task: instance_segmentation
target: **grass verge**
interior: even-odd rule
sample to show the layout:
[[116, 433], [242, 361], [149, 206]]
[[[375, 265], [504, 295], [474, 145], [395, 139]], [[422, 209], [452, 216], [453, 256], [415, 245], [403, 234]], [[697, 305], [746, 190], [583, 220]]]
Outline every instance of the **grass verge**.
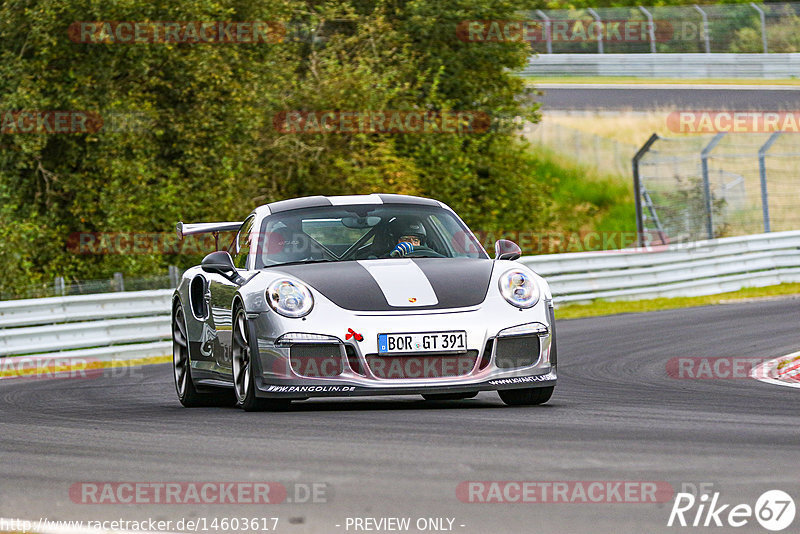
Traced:
[[555, 219], [552, 230], [566, 234], [581, 234], [589, 232], [611, 233], [636, 232], [635, 209], [632, 184], [628, 178], [600, 172], [596, 169], [577, 164], [568, 157], [542, 146], [536, 146], [534, 149], [539, 162], [538, 174], [551, 180], [555, 185], [551, 201]]
[[541, 126], [546, 129], [555, 126], [563, 126], [630, 145], [631, 158], [635, 152], [654, 132], [663, 137], [673, 137], [688, 136], [692, 134], [682, 134], [671, 131], [668, 124], [668, 116], [675, 110], [669, 109], [660, 109], [643, 112], [622, 110], [611, 113], [575, 113], [553, 112], [546, 112]]
[[635, 313], [692, 307], [729, 303], [754, 299], [795, 295], [800, 296], [800, 283], [789, 283], [757, 288], [745, 288], [737, 291], [706, 296], [692, 297], [661, 298], [629, 301], [612, 301], [598, 300], [588, 304], [567, 304], [557, 307], [556, 314], [557, 319], [567, 319], [611, 315], [625, 313]]

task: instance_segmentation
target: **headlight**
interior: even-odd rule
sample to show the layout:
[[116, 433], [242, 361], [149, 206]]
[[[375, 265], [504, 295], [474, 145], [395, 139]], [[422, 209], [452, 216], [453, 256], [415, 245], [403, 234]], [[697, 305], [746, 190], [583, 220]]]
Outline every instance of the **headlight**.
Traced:
[[272, 309], [283, 316], [295, 318], [301, 317], [309, 313], [313, 307], [313, 297], [309, 289], [301, 283], [287, 279], [279, 279], [270, 284], [267, 290], [267, 300]]
[[538, 302], [540, 295], [538, 287], [532, 278], [525, 273], [519, 270], [512, 270], [503, 274], [499, 280], [499, 289], [504, 298], [511, 304], [519, 308], [529, 308], [533, 306]]

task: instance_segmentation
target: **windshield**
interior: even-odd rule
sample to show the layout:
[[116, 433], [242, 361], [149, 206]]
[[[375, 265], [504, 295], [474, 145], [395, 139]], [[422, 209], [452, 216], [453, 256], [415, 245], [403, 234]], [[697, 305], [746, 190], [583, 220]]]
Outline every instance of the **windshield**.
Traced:
[[252, 250], [256, 257], [255, 267], [260, 268], [291, 263], [364, 260], [395, 257], [474, 258], [488, 258], [484, 250], [463, 223], [450, 211], [440, 207], [396, 204], [321, 207], [295, 210], [274, 214], [265, 218], [258, 234], [251, 237], [256, 245]]

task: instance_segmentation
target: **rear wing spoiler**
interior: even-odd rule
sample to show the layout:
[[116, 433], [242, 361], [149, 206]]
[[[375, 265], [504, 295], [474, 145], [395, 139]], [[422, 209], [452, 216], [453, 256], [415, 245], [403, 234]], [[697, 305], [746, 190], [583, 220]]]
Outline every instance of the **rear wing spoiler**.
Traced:
[[179, 222], [176, 226], [177, 235], [179, 240], [182, 240], [185, 236], [199, 234], [210, 233], [214, 235], [215, 241], [215, 247], [218, 251], [218, 236], [219, 232], [236, 231], [241, 227], [242, 222], [227, 222], [205, 223], [188, 223]]

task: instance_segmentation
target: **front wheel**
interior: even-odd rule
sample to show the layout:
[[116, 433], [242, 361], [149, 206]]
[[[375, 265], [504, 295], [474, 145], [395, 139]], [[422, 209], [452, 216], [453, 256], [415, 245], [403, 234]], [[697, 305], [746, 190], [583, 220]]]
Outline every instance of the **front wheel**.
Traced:
[[282, 410], [288, 408], [291, 400], [277, 399], [261, 399], [256, 396], [256, 390], [253, 365], [254, 361], [254, 353], [250, 342], [251, 338], [246, 313], [243, 308], [239, 307], [234, 310], [232, 345], [232, 375], [237, 405], [246, 411]]
[[549, 387], [516, 389], [506, 390], [497, 390], [502, 401], [507, 405], [513, 406], [526, 405], [538, 405], [547, 402], [551, 397], [554, 390], [554, 386]]

